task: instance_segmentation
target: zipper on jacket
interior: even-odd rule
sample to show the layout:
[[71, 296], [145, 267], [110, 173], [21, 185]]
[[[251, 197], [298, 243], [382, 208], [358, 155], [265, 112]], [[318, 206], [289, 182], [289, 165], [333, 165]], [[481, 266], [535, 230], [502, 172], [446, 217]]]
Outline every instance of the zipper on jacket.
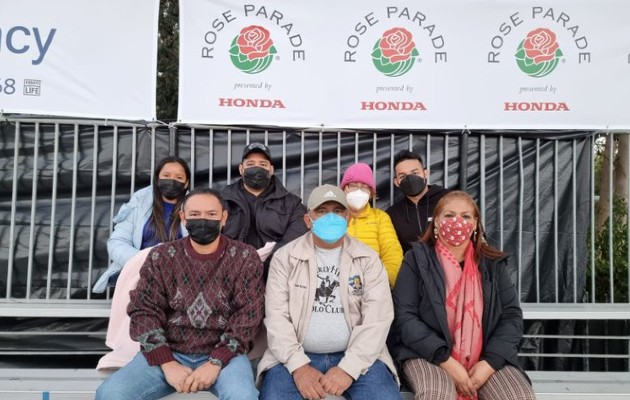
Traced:
[[419, 236], [422, 236], [424, 232], [424, 229], [421, 222], [419, 211], [419, 201], [416, 205], [415, 203], [416, 218], [418, 223], [419, 232]]
[[[309, 266], [309, 272], [308, 270], [309, 279], [309, 293], [307, 299], [304, 303], [303, 308], [304, 315], [306, 316], [304, 323], [302, 327], [301, 332], [298, 332], [298, 342], [302, 348], [305, 339], [306, 331], [310, 323], [311, 318], [315, 292], [316, 288], [316, 284], [312, 283], [317, 282], [316, 277], [317, 273], [316, 268], [316, 262], [314, 265], [315, 270], [313, 271], [315, 275], [315, 280], [313, 281], [313, 278], [310, 267], [311, 262], [309, 262], [314, 260], [310, 258], [307, 262]], [[300, 264], [305, 261], [300, 260]]]

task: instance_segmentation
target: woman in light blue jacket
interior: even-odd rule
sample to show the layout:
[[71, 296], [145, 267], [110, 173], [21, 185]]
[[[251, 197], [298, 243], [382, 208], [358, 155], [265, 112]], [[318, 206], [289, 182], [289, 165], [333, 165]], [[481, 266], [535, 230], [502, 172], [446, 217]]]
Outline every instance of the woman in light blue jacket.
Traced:
[[154, 173], [151, 186], [141, 189], [134, 193], [129, 202], [123, 205], [113, 221], [115, 225], [114, 230], [107, 243], [108, 251], [112, 264], [98, 280], [92, 289], [93, 293], [103, 293], [108, 286], [114, 286], [117, 278], [124, 265], [136, 254], [143, 249], [160, 243], [177, 239], [187, 235], [187, 231], [181, 223], [178, 212], [182, 201], [186, 194], [190, 184], [190, 170], [186, 162], [179, 157], [169, 156], [160, 161]]

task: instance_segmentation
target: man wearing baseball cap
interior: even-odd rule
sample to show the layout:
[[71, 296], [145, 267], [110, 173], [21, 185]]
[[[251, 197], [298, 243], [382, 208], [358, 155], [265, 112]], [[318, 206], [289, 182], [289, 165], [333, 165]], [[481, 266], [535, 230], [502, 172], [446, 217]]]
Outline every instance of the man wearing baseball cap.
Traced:
[[323, 185], [314, 189], [308, 199], [304, 221], [310, 231], [278, 250], [272, 258], [266, 287], [265, 306], [268, 347], [258, 366], [258, 379], [262, 381], [259, 398], [263, 400], [298, 399], [322, 399], [329, 395], [342, 396], [360, 399], [401, 399], [395, 368], [385, 342], [393, 316], [393, 305], [386, 272], [378, 256], [371, 248], [346, 234], [348, 209], [345, 193], [334, 185]]
[[253, 142], [244, 147], [241, 163], [239, 165], [240, 179], [222, 190], [222, 195], [227, 203], [228, 219], [222, 233], [230, 238], [242, 241], [256, 248], [265, 266], [265, 276], [266, 278], [271, 254], [280, 247], [305, 233], [307, 229], [303, 219], [305, 208], [300, 198], [286, 190], [274, 175], [274, 169], [270, 150], [264, 143]]

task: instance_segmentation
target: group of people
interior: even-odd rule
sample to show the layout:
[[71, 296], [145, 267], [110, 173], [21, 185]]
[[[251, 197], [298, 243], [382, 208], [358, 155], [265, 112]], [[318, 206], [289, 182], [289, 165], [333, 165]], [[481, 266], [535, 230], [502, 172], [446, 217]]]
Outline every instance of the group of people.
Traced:
[[[518, 364], [517, 348], [522, 335], [522, 315], [517, 292], [506, 265], [506, 255], [486, 243], [478, 206], [469, 194], [427, 184], [429, 173], [419, 155], [402, 150], [394, 161], [394, 184], [404, 196], [385, 212], [371, 206], [377, 193], [373, 170], [365, 163], [355, 163], [346, 170], [339, 186], [326, 184], [312, 189], [305, 208], [300, 198], [287, 191], [275, 177], [270, 149], [260, 142], [246, 145], [239, 168], [241, 179], [219, 191], [204, 187], [189, 191], [190, 171], [185, 161], [173, 156], [159, 162], [150, 187], [140, 190], [119, 211], [108, 247], [112, 265], [92, 288], [98, 293], [115, 284], [114, 298], [124, 295], [130, 338], [139, 343], [139, 351], [97, 389], [96, 399], [158, 399], [176, 391], [186, 393], [209, 390], [220, 399], [248, 400], [323, 399], [330, 395], [354, 399], [401, 399], [400, 381], [409, 386], [417, 399], [535, 399], [530, 382]], [[255, 376], [248, 354], [260, 333], [265, 333], [266, 345]], [[134, 273], [128, 265], [145, 252]]]

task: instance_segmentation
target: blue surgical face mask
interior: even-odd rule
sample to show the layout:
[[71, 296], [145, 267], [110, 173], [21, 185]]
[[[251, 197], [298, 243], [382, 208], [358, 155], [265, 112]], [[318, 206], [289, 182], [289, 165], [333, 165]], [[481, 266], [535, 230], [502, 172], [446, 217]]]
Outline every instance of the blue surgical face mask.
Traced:
[[344, 236], [347, 230], [347, 222], [345, 218], [337, 214], [330, 212], [313, 221], [312, 232], [315, 235], [320, 239], [327, 243], [335, 243]]

